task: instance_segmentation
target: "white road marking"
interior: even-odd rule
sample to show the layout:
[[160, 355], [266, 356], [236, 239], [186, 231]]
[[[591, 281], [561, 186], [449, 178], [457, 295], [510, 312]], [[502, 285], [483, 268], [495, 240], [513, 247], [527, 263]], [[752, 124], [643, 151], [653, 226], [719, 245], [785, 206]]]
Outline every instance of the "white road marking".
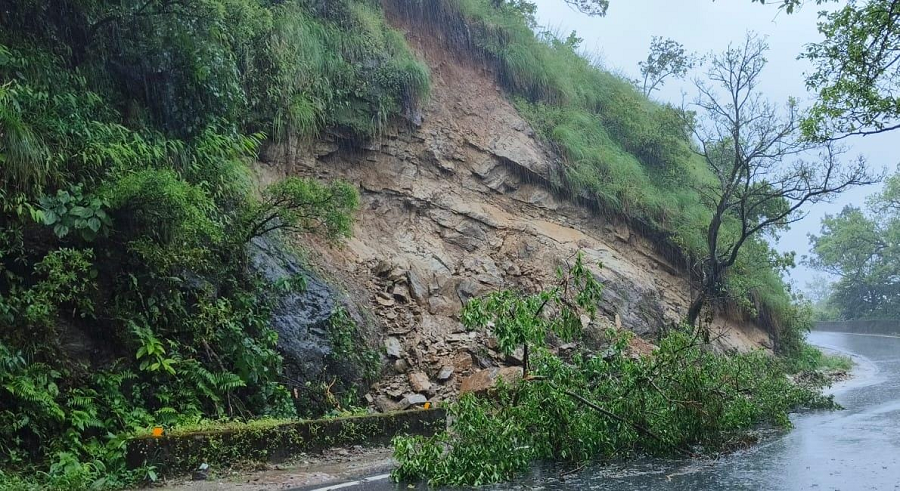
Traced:
[[361, 485], [367, 483], [385, 480], [390, 478], [390, 474], [384, 474], [380, 475], [374, 476], [359, 480], [344, 483], [316, 489], [311, 491], [330, 491], [349, 488], [355, 486]]

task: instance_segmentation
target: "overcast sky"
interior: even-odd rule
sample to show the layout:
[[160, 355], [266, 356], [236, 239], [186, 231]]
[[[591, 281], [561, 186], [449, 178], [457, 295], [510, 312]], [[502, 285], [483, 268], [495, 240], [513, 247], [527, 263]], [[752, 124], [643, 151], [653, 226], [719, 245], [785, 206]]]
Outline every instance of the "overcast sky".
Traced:
[[[569, 8], [560, 0], [534, 0], [538, 7], [538, 21], [541, 25], [567, 32], [574, 30], [584, 39], [583, 48], [598, 53], [607, 68], [637, 79], [639, 62], [645, 58], [653, 35], [671, 38], [683, 44], [687, 50], [702, 54], [721, 51], [731, 42], [742, 41], [747, 31], [751, 30], [765, 37], [771, 48], [767, 57], [769, 62], [762, 76], [761, 88], [772, 102], [786, 102], [791, 95], [807, 105], [813, 98], [805, 89], [803, 73], [809, 71], [808, 61], [796, 59], [805, 44], [821, 39], [816, 28], [818, 6], [810, 5], [791, 15], [781, 12], [773, 6], [766, 6], [746, 0], [611, 0], [607, 16], [603, 18], [588, 17]], [[847, 204], [863, 205], [866, 196], [877, 191], [879, 187], [868, 187], [847, 192], [832, 203], [815, 205], [806, 219], [793, 225], [791, 230], [785, 233], [777, 246], [782, 251], [795, 250], [800, 257], [809, 253], [808, 233], [819, 233], [821, 216], [827, 213], [837, 213]], [[865, 154], [872, 167], [893, 169], [900, 160], [900, 149], [889, 142], [900, 137], [898, 133], [846, 140], [853, 154]], [[693, 96], [693, 85], [688, 81], [670, 81], [653, 97], [680, 105], [683, 91]], [[799, 265], [790, 275], [791, 282], [804, 289], [809, 282], [820, 281], [819, 273]]]

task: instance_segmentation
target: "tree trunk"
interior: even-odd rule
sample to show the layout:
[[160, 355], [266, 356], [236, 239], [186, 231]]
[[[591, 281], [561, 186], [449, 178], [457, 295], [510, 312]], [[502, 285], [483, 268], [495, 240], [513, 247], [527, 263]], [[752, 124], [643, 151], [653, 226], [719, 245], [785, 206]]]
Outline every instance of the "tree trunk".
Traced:
[[699, 317], [705, 302], [705, 295], [702, 291], [697, 296], [692, 302], [689, 308], [687, 315], [687, 322], [690, 326], [695, 327], [697, 326], [697, 321]]

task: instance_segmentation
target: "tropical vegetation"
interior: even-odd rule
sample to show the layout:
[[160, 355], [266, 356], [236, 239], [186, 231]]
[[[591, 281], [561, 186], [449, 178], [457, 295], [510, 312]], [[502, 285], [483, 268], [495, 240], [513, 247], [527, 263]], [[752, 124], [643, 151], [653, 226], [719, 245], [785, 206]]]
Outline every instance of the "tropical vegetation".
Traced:
[[378, 6], [366, 1], [152, 0], [24, 1], [0, 7], [0, 440], [0, 489], [112, 489], [156, 477], [155, 468], [125, 470], [124, 443], [128, 435], [159, 425], [169, 427], [222, 418], [295, 417], [303, 406], [282, 385], [275, 335], [268, 322], [275, 286], [267, 284], [248, 269], [247, 240], [278, 230], [318, 233], [336, 240], [349, 234], [357, 197], [353, 186], [292, 177], [258, 192], [248, 168], [263, 144], [311, 139], [326, 129], [347, 142], [362, 141], [378, 133], [391, 119], [414, 113], [429, 87], [429, 72], [409, 52], [402, 34], [388, 27]]

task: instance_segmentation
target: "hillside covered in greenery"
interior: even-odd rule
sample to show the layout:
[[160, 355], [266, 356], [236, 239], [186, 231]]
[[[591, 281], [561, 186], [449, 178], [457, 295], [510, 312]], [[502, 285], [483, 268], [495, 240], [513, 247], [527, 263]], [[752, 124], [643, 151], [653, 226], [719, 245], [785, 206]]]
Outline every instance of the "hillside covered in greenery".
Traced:
[[[441, 30], [460, 52], [490, 66], [520, 111], [565, 161], [555, 186], [601, 213], [628, 220], [678, 253], [688, 267], [701, 250], [710, 212], [687, 183], [714, 179], [698, 162], [676, 109], [649, 100], [629, 82], [579, 56], [577, 37], [562, 39], [534, 28], [532, 15], [518, 3], [466, 0], [345, 0], [21, 0], [0, 6], [0, 453], [0, 489], [50, 489], [115, 488], [154, 478], [154, 468], [125, 471], [122, 448], [127, 435], [159, 424], [170, 426], [221, 418], [298, 417], [297, 404], [281, 383], [277, 337], [268, 324], [272, 290], [289, 286], [266, 284], [249, 271], [246, 243], [275, 224], [336, 238], [348, 235], [358, 196], [349, 185], [294, 178], [257, 193], [249, 169], [261, 146], [269, 142], [310, 142], [326, 131], [351, 148], [377, 136], [384, 127], [414, 116], [429, 94], [429, 70], [413, 56], [402, 33], [388, 26], [385, 11]], [[778, 272], [792, 259], [778, 256], [759, 238], [746, 245], [717, 305], [761, 321], [787, 353], [799, 346], [798, 333], [809, 324], [806, 310], [793, 304]], [[83, 357], [72, 339], [103, 347], [104, 357]]]
[[[313, 138], [326, 128], [350, 142], [368, 139], [390, 120], [412, 110], [428, 90], [428, 71], [410, 55], [402, 35], [386, 25], [379, 7], [364, 1], [286, 2], [243, 0], [28, 1], [4, 3], [0, 15], [0, 341], [0, 482], [7, 473], [47, 473], [45, 485], [56, 488], [114, 487], [153, 475], [152, 468], [124, 474], [123, 437], [132, 431], [222, 417], [297, 416], [292, 400], [280, 382], [280, 358], [275, 349], [276, 336], [268, 326], [269, 290], [277, 285], [264, 285], [247, 271], [245, 243], [273, 221], [334, 236], [347, 235], [356, 198], [353, 188], [293, 179], [269, 189], [260, 198], [254, 193], [248, 166], [263, 139]], [[74, 336], [104, 347], [105, 359], [78, 359], [66, 345]]]

